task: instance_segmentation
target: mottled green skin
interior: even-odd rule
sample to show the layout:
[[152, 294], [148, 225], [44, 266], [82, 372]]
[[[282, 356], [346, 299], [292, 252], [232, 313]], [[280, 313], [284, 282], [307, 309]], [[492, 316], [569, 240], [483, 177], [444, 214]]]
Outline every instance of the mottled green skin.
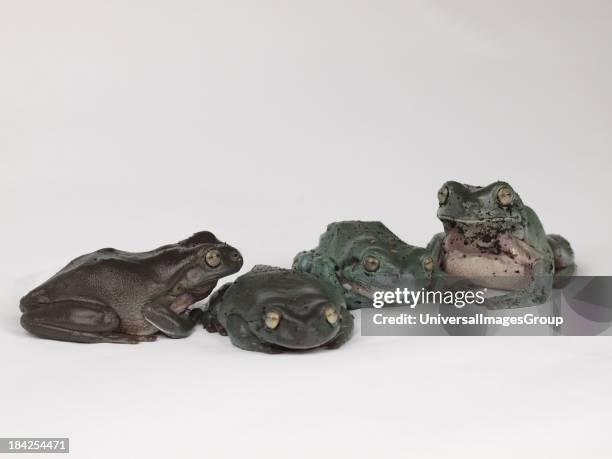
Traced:
[[[472, 186], [450, 181], [444, 184], [441, 191], [445, 188], [448, 192], [439, 204], [438, 217], [443, 223], [445, 232], [435, 236], [429, 246], [437, 265], [448, 275], [465, 277], [477, 285], [503, 290], [509, 289], [510, 293], [486, 299], [485, 305], [490, 308], [506, 308], [530, 306], [544, 303], [550, 296], [554, 282], [561, 283], [564, 277], [573, 274], [575, 267], [572, 249], [565, 239], [557, 235], [547, 235], [536, 213], [522, 202], [521, 198], [508, 183], [499, 181], [484, 187]], [[502, 186], [511, 191], [513, 197], [511, 203], [503, 205], [499, 199], [498, 194]]]
[[[20, 322], [26, 330], [42, 338], [87, 343], [132, 343], [155, 340], [155, 334], [161, 331], [169, 337], [178, 338], [188, 336], [201, 315], [200, 309], [188, 310], [189, 306], [209, 295], [220, 278], [238, 271], [242, 265], [242, 257], [236, 249], [217, 240], [212, 233], [204, 231], [176, 244], [167, 245], [148, 252], [134, 253], [107, 248], [78, 257], [51, 278], [22, 298], [19, 306], [23, 314]], [[212, 267], [205, 260], [212, 249], [218, 254], [219, 265]]]
[[[419, 289], [430, 285], [433, 272], [425, 267], [426, 261], [430, 256], [430, 252], [426, 249], [409, 245], [401, 240], [380, 222], [344, 221], [330, 224], [320, 238], [319, 245], [313, 250], [301, 252], [294, 258], [293, 265], [294, 269], [314, 274], [324, 280], [344, 294], [349, 310], [372, 306], [372, 297], [375, 291], [393, 290], [399, 288]], [[375, 257], [380, 263], [380, 267], [375, 273], [365, 270], [364, 261], [366, 257]]]
[[[291, 270], [259, 265], [240, 277], [233, 283], [225, 284], [211, 296], [204, 313], [202, 321], [207, 330], [229, 336], [232, 343], [241, 349], [268, 353], [279, 353], [289, 351], [302, 351], [322, 347], [335, 349], [350, 339], [353, 328], [353, 318], [346, 308], [343, 296], [326, 283], [309, 274]], [[279, 312], [281, 317], [279, 324], [274, 330], [265, 325], [264, 317], [267, 311]], [[332, 306], [338, 314], [339, 319], [334, 325], [325, 320], [324, 309]]]

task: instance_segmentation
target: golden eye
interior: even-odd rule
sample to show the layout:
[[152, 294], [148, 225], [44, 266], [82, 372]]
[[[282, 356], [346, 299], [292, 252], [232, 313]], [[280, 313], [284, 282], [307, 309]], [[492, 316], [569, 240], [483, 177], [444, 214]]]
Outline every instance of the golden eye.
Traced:
[[332, 307], [326, 307], [324, 310], [324, 315], [327, 321], [332, 325], [333, 325], [339, 320], [339, 316], [336, 310]]
[[205, 257], [205, 261], [207, 265], [213, 268], [218, 267], [221, 263], [221, 254], [219, 250], [215, 249], [211, 249], [206, 253]]
[[445, 204], [448, 199], [449, 194], [449, 190], [447, 186], [443, 186], [437, 193], [438, 199], [440, 205]]
[[433, 259], [430, 257], [428, 257], [423, 260], [423, 268], [428, 271], [432, 271], [434, 266]]
[[508, 206], [513, 203], [514, 195], [511, 189], [507, 186], [502, 186], [498, 191], [497, 195], [497, 199], [499, 203], [503, 206]]
[[269, 311], [265, 313], [264, 318], [264, 322], [267, 328], [272, 329], [273, 329], [277, 328], [280, 322], [281, 318], [281, 316], [279, 312], [275, 311]]
[[372, 256], [366, 256], [363, 261], [364, 268], [369, 272], [374, 272], [378, 270], [380, 266], [380, 263], [378, 259]]

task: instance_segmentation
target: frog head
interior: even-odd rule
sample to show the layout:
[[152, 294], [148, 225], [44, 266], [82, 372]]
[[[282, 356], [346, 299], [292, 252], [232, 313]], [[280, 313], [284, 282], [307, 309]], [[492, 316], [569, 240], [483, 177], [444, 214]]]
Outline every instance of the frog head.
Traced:
[[438, 192], [439, 209], [437, 215], [442, 222], [447, 232], [457, 229], [462, 232], [468, 233], [477, 230], [484, 239], [488, 234], [508, 230], [514, 231], [522, 224], [522, 214], [524, 206], [520, 197], [507, 182], [498, 181], [484, 187], [461, 184], [454, 181], [449, 181], [444, 184]]
[[[361, 297], [372, 299], [375, 292], [407, 288], [411, 290], [417, 290], [430, 284], [434, 267], [434, 263], [427, 249], [411, 246], [398, 239], [374, 239], [365, 235], [360, 241], [354, 241], [353, 250], [353, 257], [337, 273], [339, 281], [346, 291]], [[357, 304], [361, 300], [356, 300]]]
[[249, 300], [252, 305], [245, 313], [245, 319], [251, 330], [261, 341], [287, 349], [300, 350], [312, 349], [329, 343], [339, 334], [342, 320], [348, 320], [345, 302], [342, 296], [327, 284], [310, 274], [297, 272], [287, 272], [280, 275], [273, 275], [262, 283], [260, 278], [254, 289], [247, 284], [252, 280], [244, 278], [238, 280], [244, 290], [251, 292]]
[[208, 296], [220, 278], [233, 274], [241, 269], [243, 262], [242, 256], [238, 250], [231, 246], [218, 240], [212, 232], [204, 231], [195, 234], [189, 238], [179, 243], [189, 255], [189, 260], [184, 269], [180, 272], [172, 290], [172, 294], [177, 296], [186, 293], [198, 301]]

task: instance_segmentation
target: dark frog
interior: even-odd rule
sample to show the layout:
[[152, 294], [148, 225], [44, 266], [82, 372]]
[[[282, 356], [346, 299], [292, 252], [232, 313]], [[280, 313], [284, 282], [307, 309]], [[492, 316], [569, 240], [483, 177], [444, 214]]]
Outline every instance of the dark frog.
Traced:
[[321, 347], [330, 348], [337, 348], [350, 338], [353, 328], [353, 318], [346, 308], [343, 297], [327, 283], [312, 275], [298, 271], [265, 266], [257, 266], [248, 273], [239, 277], [234, 283], [225, 285], [211, 296], [202, 320], [207, 331], [229, 335], [232, 343], [241, 349], [269, 353], [278, 353], [286, 351], [302, 351]]
[[301, 252], [294, 258], [293, 267], [298, 270], [312, 273], [329, 283], [344, 294], [349, 309], [354, 309], [372, 306], [372, 299], [375, 292], [405, 288], [415, 290], [431, 286], [434, 265], [430, 252], [426, 249], [407, 244], [400, 239], [381, 222], [344, 221], [329, 224], [325, 233], [321, 235], [319, 245], [313, 250]]
[[154, 341], [156, 333], [161, 332], [170, 337], [179, 338], [188, 336], [202, 311], [198, 309], [188, 309], [192, 304], [207, 297], [217, 284], [218, 279], [238, 271], [242, 265], [242, 257], [236, 249], [218, 240], [212, 233], [204, 231], [176, 244], [167, 245], [148, 252], [134, 253], [107, 248], [76, 258], [54, 276], [22, 298], [19, 306], [23, 314], [20, 322], [26, 330], [43, 338], [88, 343], [136, 343], [140, 341]]
[[559, 235], [547, 235], [536, 213], [522, 202], [521, 198], [508, 183], [499, 181], [484, 187], [467, 185], [449, 181], [444, 184], [438, 193], [439, 208], [438, 217], [443, 223], [445, 232], [435, 236], [429, 246], [441, 269], [449, 275], [464, 278], [477, 285], [511, 292], [487, 299], [485, 305], [490, 308], [521, 307], [544, 303], [550, 296], [554, 283], [560, 284], [575, 271], [574, 256], [569, 243]]

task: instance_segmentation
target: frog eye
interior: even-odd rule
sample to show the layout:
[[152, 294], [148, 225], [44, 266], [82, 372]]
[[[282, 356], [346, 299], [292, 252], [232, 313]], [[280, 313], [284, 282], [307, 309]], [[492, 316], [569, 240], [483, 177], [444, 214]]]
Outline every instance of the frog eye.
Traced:
[[447, 186], [443, 185], [439, 190], [437, 194], [438, 200], [440, 205], [444, 204], [447, 202], [449, 194], [449, 190]]
[[274, 329], [278, 327], [279, 323], [280, 323], [281, 317], [280, 313], [276, 311], [269, 311], [264, 314], [264, 322], [266, 327], [270, 329]]
[[329, 306], [325, 308], [323, 312], [326, 320], [332, 325], [333, 325], [339, 320], [339, 316], [337, 311], [336, 311], [333, 307]]
[[378, 270], [380, 266], [380, 263], [378, 259], [372, 256], [366, 256], [363, 261], [363, 265], [367, 272], [374, 272]]
[[205, 261], [207, 265], [213, 268], [218, 267], [221, 263], [221, 254], [219, 250], [215, 249], [211, 249], [206, 253], [205, 257]]
[[503, 206], [508, 206], [512, 203], [514, 198], [514, 194], [510, 187], [506, 186], [501, 186], [503, 187], [500, 187], [497, 193], [497, 199], [499, 203]]
[[423, 268], [428, 271], [432, 271], [434, 266], [433, 259], [430, 257], [426, 257], [423, 261]]

